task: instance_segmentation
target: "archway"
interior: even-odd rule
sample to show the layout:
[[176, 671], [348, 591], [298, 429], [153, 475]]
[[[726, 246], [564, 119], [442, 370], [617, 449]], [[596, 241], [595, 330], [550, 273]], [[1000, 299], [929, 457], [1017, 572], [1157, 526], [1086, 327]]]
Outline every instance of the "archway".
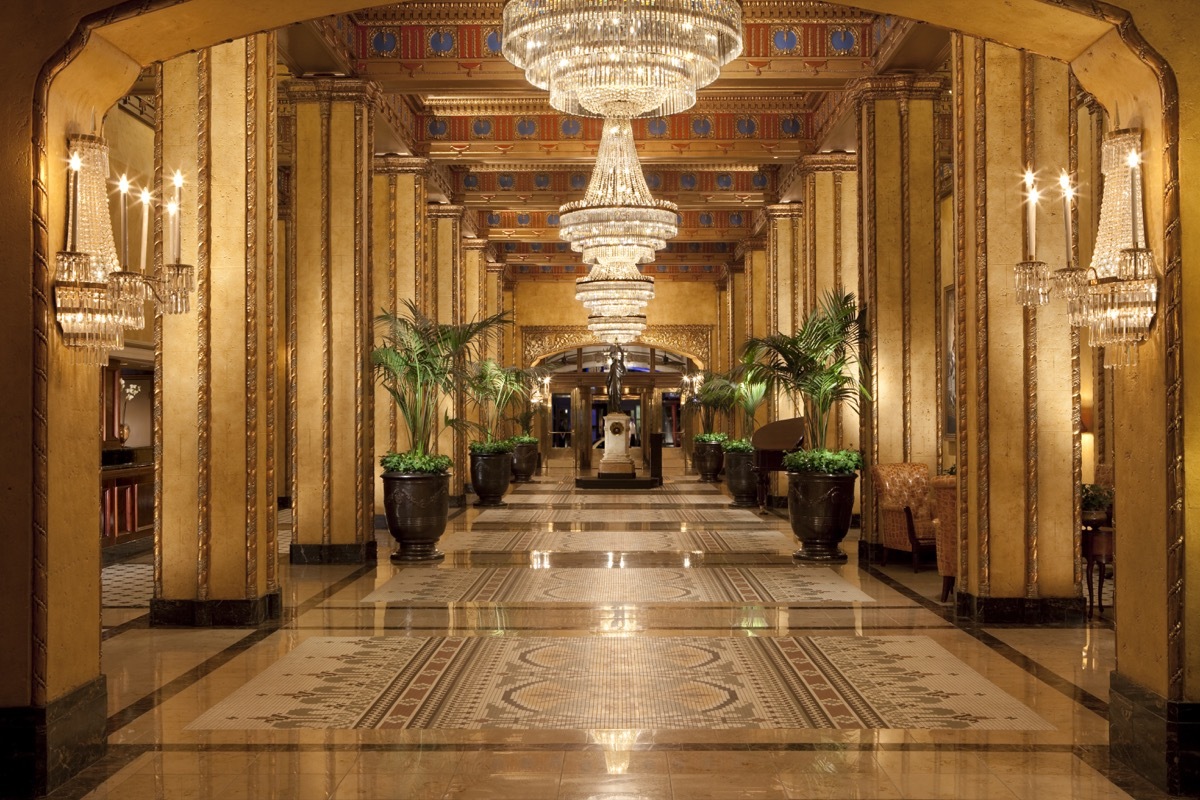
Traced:
[[[1184, 572], [1182, 511], [1184, 502], [1182, 420], [1185, 407], [1181, 380], [1183, 332], [1179, 323], [1184, 286], [1181, 271], [1179, 176], [1179, 104], [1173, 75], [1120, 10], [1112, 6], [1025, 1], [1018, 4], [1022, 13], [985, 14], [972, 4], [874, 0], [860, 5], [949, 26], [1074, 62], [1081, 80], [1104, 103], [1122, 109], [1122, 119], [1140, 119], [1150, 136], [1150, 159], [1164, 167], [1150, 178], [1151, 216], [1166, 272], [1165, 317], [1161, 326], [1161, 370], [1148, 375], [1164, 385], [1164, 459], [1149, 470], [1146, 480], [1167, 486], [1167, 574], [1171, 587], [1169, 614], [1178, 622], [1183, 618], [1183, 587], [1173, 588]], [[49, 296], [48, 258], [55, 248], [50, 231], [58, 231], [65, 190], [51, 168], [63, 155], [60, 134], [88, 117], [92, 106], [107, 107], [125, 89], [140, 65], [252, 31], [276, 27], [303, 16], [338, 12], [362, 5], [357, 2], [262, 3], [251, 9], [215, 0], [194, 0], [175, 4], [125, 4], [86, 19], [71, 43], [44, 69], [34, 108], [36, 172], [34, 214], [34, 362], [46, 364], [54, 336], [46, 303]], [[34, 450], [34, 528], [37, 548], [48, 536], [51, 506], [59, 524], [72, 518], [75, 505], [60, 486], [47, 486], [47, 474], [89, 447], [72, 448], [72, 432], [58, 429], [64, 407], [88, 405], [69, 373], [49, 374], [33, 370]], [[1183, 633], [1165, 634], [1169, 679], [1147, 682], [1164, 685], [1167, 696], [1182, 697], [1186, 674]], [[1136, 511], [1139, 500], [1132, 496], [1125, 507]], [[1162, 24], [1149, 8], [1146, 16]]]

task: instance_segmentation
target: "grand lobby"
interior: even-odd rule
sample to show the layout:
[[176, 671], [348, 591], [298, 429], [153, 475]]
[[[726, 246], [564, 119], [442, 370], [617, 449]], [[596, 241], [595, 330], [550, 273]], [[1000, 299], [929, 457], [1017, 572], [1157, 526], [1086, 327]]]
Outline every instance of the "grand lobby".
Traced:
[[[1172, 0], [869, 0], [855, 4], [745, 0], [403, 2], [362, 8], [360, 0], [49, 0], [6, 4], [0, 142], [1, 331], [8, 400], [0, 408], [0, 739], [0, 798], [502, 798], [580, 800], [887, 798], [922, 800], [1200, 797], [1200, 548], [1187, 547], [1191, 408], [1200, 404], [1186, 319], [1200, 227], [1200, 60], [1189, 3]], [[705, 480], [697, 433], [802, 430], [812, 448], [814, 405], [779, 384], [749, 411], [702, 412], [703, 386], [750, 384], [756, 344], [794, 334], [843, 294], [853, 295], [860, 335], [842, 372], [862, 376], [862, 390], [829, 405], [824, 446], [861, 455], [843, 560], [818, 560], [796, 527], [794, 473], [762, 471], [762, 498], [738, 499], [730, 448], [723, 480]], [[418, 555], [392, 537], [381, 455], [419, 447], [377, 354], [389, 330], [377, 317], [407, 309], [435, 327], [495, 321], [471, 355], [525, 379], [514, 405], [492, 416], [466, 371], [452, 372], [426, 458], [450, 457], [446, 532]], [[622, 93], [605, 112], [553, 90], [573, 57], [610, 76], [627, 50], [593, 42], [571, 13], [618, 40], [686, 48], [721, 30], [714, 71], [682, 103]], [[577, 225], [618, 156], [637, 176], [625, 206], [670, 231], [622, 278], [602, 278]], [[490, 506], [471, 468], [478, 446], [525, 430], [538, 455], [533, 473]], [[521, 62], [542, 49], [565, 54], [548, 81]], [[627, 445], [639, 481], [599, 477]], [[620, 308], [639, 291], [644, 319]], [[794, 436], [753, 456], [801, 447]]]

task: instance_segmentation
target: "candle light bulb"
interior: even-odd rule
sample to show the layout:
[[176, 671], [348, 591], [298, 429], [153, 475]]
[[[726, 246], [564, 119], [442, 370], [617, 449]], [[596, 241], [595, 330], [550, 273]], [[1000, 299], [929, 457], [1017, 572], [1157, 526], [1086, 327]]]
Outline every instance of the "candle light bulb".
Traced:
[[1063, 172], [1060, 177], [1059, 184], [1065, 194], [1072, 191], [1070, 179], [1069, 175], [1065, 172]]
[[1028, 196], [1030, 203], [1036, 205], [1040, 198], [1040, 193], [1038, 189], [1034, 188], [1030, 188]]
[[127, 194], [130, 189], [130, 183], [126, 175], [122, 175], [119, 180], [119, 191], [123, 194]]
[[1024, 182], [1027, 189], [1033, 191], [1035, 184], [1035, 176], [1032, 170], [1027, 170], [1024, 176]]
[[178, 170], [174, 174], [173, 181], [174, 185], [177, 189], [182, 187], [184, 182], [182, 172]]
[[142, 189], [140, 196], [140, 200], [143, 204], [148, 206], [151, 201], [151, 195], [148, 189]]
[[168, 202], [167, 208], [168, 214], [173, 217], [178, 211], [178, 205], [174, 201]]
[[82, 167], [82, 161], [78, 152], [73, 152], [70, 157], [69, 166], [72, 171], [76, 172], [80, 172]]
[[1127, 160], [1128, 165], [1131, 169], [1136, 168], [1140, 165], [1140, 156], [1136, 150], [1130, 150]]

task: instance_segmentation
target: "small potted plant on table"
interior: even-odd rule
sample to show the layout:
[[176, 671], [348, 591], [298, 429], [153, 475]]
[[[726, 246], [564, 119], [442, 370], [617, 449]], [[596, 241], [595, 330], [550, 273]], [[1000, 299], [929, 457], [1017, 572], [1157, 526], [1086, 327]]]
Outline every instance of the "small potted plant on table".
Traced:
[[370, 355], [377, 378], [395, 401], [411, 447], [405, 452], [390, 452], [381, 458], [385, 513], [390, 533], [398, 544], [391, 557], [393, 561], [425, 561], [443, 558], [435, 545], [445, 529], [448, 517], [450, 457], [432, 452], [432, 446], [441, 430], [452, 421], [439, 418], [440, 404], [466, 376], [460, 367], [507, 318], [503, 313], [460, 325], [438, 324], [420, 312], [414, 304], [408, 301], [400, 312], [385, 312], [375, 320], [382, 340]]
[[788, 473], [788, 503], [790, 524], [802, 547], [795, 555], [798, 560], [841, 563], [848, 557], [839, 549], [851, 522], [856, 474], [862, 466], [861, 453], [848, 450], [833, 451], [826, 448], [829, 421], [835, 402], [846, 402], [856, 408], [859, 398], [870, 398], [864, 383], [867, 366], [862, 356], [854, 357], [855, 345], [860, 353], [866, 353], [864, 318], [851, 293], [829, 292], [793, 335], [777, 334], [747, 341], [746, 358], [755, 363], [754, 373], [782, 389], [803, 407], [806, 431], [804, 449], [786, 455], [783, 464]]

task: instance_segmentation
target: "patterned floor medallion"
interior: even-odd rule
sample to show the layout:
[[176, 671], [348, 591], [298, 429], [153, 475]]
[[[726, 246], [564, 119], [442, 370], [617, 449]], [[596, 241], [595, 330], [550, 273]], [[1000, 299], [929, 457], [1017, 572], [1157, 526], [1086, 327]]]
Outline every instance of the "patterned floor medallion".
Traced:
[[511, 637], [416, 638], [312, 637], [189, 725], [187, 730], [324, 728], [515, 729], [736, 729], [740, 728], [1054, 730], [1048, 723], [925, 636], [870, 637], [567, 639]]
[[711, 530], [673, 531], [600, 531], [477, 530], [449, 532], [439, 540], [439, 548], [445, 552], [611, 552], [732, 553], [770, 553], [789, 552], [795, 549], [794, 539], [782, 532], [767, 530], [760, 531], [736, 530], [720, 532]]
[[762, 528], [763, 522], [757, 513], [745, 510], [724, 508], [696, 508], [624, 509], [618, 512], [601, 508], [574, 508], [548, 507], [544, 508], [510, 508], [488, 509], [480, 513], [474, 521], [474, 525], [517, 525], [555, 523], [653, 523], [677, 524], [682, 523]]
[[486, 569], [405, 569], [362, 599], [362, 604], [379, 603], [425, 606], [464, 602], [519, 603], [658, 603], [707, 603], [804, 604], [875, 603], [874, 599], [826, 568], [774, 567], [751, 568], [743, 567], [604, 569], [584, 568], [562, 569], [530, 569], [526, 567], [502, 567]]

